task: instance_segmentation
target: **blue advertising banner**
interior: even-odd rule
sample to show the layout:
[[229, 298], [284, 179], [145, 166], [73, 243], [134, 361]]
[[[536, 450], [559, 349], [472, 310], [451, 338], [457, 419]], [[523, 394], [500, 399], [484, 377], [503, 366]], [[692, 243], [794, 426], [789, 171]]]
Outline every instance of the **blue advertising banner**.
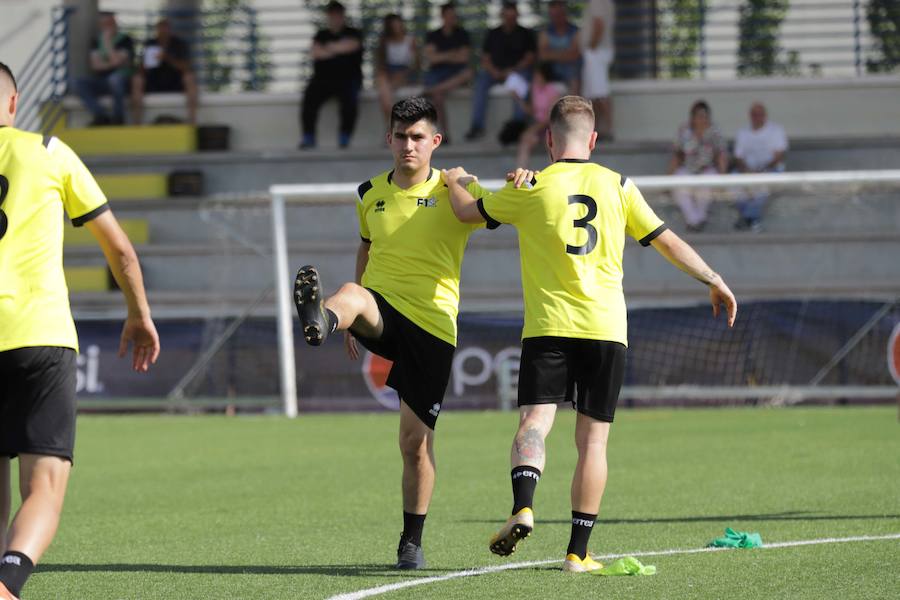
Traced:
[[[723, 320], [713, 321], [708, 306], [631, 310], [629, 314], [629, 347], [625, 385], [654, 386], [688, 384], [724, 386], [807, 385], [840, 350], [847, 354], [826, 373], [821, 385], [894, 385], [900, 369], [900, 306], [896, 305], [873, 324], [872, 319], [886, 304], [860, 301], [752, 302], [742, 306], [736, 326], [729, 331]], [[121, 322], [87, 321], [78, 323], [82, 352], [78, 359], [78, 389], [81, 399], [165, 398], [230, 323], [224, 319], [185, 319], [158, 322], [163, 347], [159, 362], [148, 376], [131, 372], [128, 360], [116, 358]], [[447, 394], [447, 408], [493, 408], [504, 405], [515, 406], [521, 318], [465, 313], [459, 319], [459, 341]], [[351, 361], [345, 354], [342, 337], [336, 336], [320, 348], [307, 347], [295, 329], [300, 410], [352, 410], [397, 408], [396, 394], [384, 385], [391, 363], [367, 352], [360, 361]], [[275, 319], [250, 319], [243, 323], [185, 389], [186, 398], [233, 399], [271, 397], [276, 406], [279, 386]]]

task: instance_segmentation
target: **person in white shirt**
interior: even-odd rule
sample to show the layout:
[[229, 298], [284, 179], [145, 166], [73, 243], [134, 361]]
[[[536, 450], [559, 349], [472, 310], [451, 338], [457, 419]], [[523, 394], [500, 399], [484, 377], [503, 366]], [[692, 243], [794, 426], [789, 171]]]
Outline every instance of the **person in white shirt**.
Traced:
[[600, 139], [613, 139], [612, 123], [612, 105], [610, 97], [609, 69], [614, 57], [615, 6], [613, 0], [591, 0], [584, 8], [579, 38], [582, 48], [582, 95], [591, 100], [596, 117], [596, 126]]
[[[749, 109], [750, 126], [739, 130], [735, 139], [734, 154], [737, 171], [743, 173], [780, 172], [784, 170], [784, 158], [789, 145], [784, 128], [780, 125], [767, 119], [766, 107], [761, 102], [754, 102]], [[757, 231], [761, 230], [762, 213], [769, 196], [768, 188], [757, 188], [743, 192], [737, 202], [737, 206], [740, 216], [735, 225], [735, 229]]]

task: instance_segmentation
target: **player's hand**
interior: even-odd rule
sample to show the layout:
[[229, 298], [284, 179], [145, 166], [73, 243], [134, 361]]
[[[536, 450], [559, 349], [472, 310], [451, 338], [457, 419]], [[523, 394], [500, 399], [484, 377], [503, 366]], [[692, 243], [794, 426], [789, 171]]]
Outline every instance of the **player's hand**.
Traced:
[[727, 312], [727, 322], [729, 327], [733, 327], [737, 313], [737, 302], [734, 295], [719, 275], [710, 284], [710, 299], [712, 306], [714, 318], [718, 318], [720, 311], [720, 307], [724, 305]]
[[160, 352], [160, 343], [158, 333], [152, 320], [149, 316], [143, 317], [133, 317], [129, 316], [126, 320], [123, 328], [118, 355], [124, 357], [128, 349], [129, 344], [133, 344], [132, 365], [133, 370], [137, 372], [148, 372], [150, 364], [155, 364]]
[[357, 341], [353, 335], [348, 330], [344, 332], [344, 342], [347, 353], [351, 360], [357, 360], [360, 355]]
[[457, 167], [450, 169], [442, 169], [441, 172], [443, 181], [449, 186], [458, 183], [459, 185], [466, 186], [477, 181], [477, 177], [466, 172], [463, 167]]
[[521, 188], [525, 183], [529, 183], [533, 180], [536, 173], [535, 171], [530, 170], [519, 167], [515, 171], [506, 173], [506, 182], [513, 182], [515, 188]]

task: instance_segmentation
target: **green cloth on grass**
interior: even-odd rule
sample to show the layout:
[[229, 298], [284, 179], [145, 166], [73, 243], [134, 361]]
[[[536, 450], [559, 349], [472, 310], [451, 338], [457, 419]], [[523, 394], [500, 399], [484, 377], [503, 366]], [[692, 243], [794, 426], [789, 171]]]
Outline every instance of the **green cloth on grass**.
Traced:
[[709, 547], [738, 548], [755, 548], [764, 546], [759, 533], [753, 533], [736, 531], [731, 528], [726, 528], [724, 537], [715, 539], [706, 545]]
[[653, 575], [656, 573], [656, 567], [651, 565], [643, 565], [637, 558], [631, 557], [625, 557], [616, 560], [612, 563], [600, 569], [591, 572], [591, 574], [605, 576]]

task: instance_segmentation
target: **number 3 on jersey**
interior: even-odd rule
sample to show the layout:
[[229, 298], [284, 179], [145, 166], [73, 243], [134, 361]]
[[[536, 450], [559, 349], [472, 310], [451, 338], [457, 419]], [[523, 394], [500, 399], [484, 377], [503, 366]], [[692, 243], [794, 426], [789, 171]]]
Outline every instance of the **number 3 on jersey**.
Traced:
[[9, 190], [9, 183], [6, 177], [0, 174], [0, 240], [4, 237], [6, 233], [8, 225], [8, 219], [6, 214], [2, 209], [2, 205], [5, 200]]
[[579, 246], [575, 246], [567, 244], [566, 249], [567, 253], [575, 255], [587, 255], [596, 247], [598, 240], [598, 233], [596, 228], [589, 223], [597, 216], [597, 205], [595, 200], [590, 196], [578, 194], [568, 196], [568, 204], [584, 204], [587, 208], [587, 213], [584, 217], [574, 220], [573, 225], [576, 228], [581, 228], [585, 229], [588, 236], [588, 241], [584, 244]]

